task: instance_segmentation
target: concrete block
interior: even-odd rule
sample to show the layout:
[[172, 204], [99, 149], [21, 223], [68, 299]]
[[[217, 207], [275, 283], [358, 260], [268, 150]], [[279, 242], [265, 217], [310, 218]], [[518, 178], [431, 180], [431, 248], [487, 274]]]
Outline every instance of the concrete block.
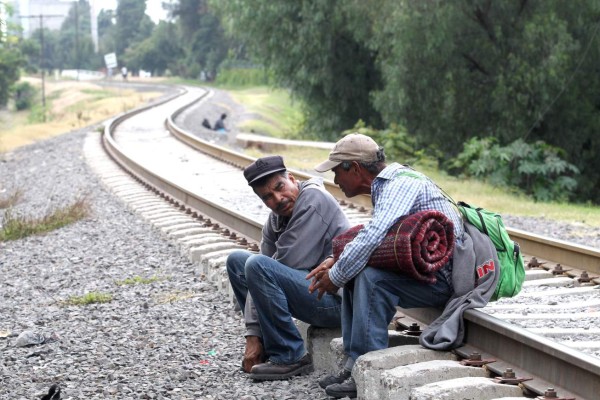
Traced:
[[337, 364], [335, 357], [332, 357], [330, 350], [330, 344], [332, 340], [341, 336], [341, 328], [320, 328], [313, 326], [309, 326], [307, 332], [306, 347], [308, 352], [312, 355], [314, 366], [316, 371], [326, 372], [330, 373], [337, 372], [342, 366]]
[[188, 253], [191, 261], [196, 262], [203, 262], [204, 259], [206, 263], [207, 271], [210, 264], [210, 257], [206, 257], [204, 256], [213, 253], [217, 251], [228, 250], [232, 251], [240, 248], [236, 244], [230, 241], [223, 241], [221, 242], [208, 243], [200, 246], [196, 246], [189, 249]]
[[175, 239], [180, 239], [190, 237], [199, 234], [203, 233], [206, 228], [202, 227], [201, 224], [195, 223], [190, 223], [193, 224], [188, 227], [181, 229], [172, 230], [167, 233], [170, 238]]
[[380, 385], [381, 374], [386, 370], [405, 365], [434, 360], [457, 360], [457, 356], [450, 352], [446, 351], [436, 351], [425, 348], [419, 345], [407, 345], [405, 346], [392, 347], [367, 353], [359, 357], [356, 361], [352, 373], [357, 385], [358, 398], [366, 398], [365, 393], [377, 393]]
[[165, 235], [172, 236], [170, 235], [174, 232], [181, 231], [189, 229], [201, 229], [201, 225], [196, 222], [192, 221], [189, 221], [184, 223], [171, 226], [164, 227], [160, 229], [161, 233]]
[[207, 227], [202, 227], [203, 231], [199, 231], [196, 235], [191, 236], [181, 241], [181, 249], [190, 249], [194, 247], [202, 246], [208, 244], [226, 241], [232, 242], [223, 236], [211, 230], [207, 230]]
[[[471, 367], [461, 365], [458, 361], [446, 360], [436, 360], [434, 361], [429, 361], [397, 367], [390, 370], [384, 371], [381, 375], [379, 394], [378, 398], [384, 400], [408, 400], [412, 389], [418, 387], [437, 381], [465, 377], [488, 377], [487, 371], [480, 367]], [[368, 393], [368, 397], [372, 396]]]
[[557, 277], [555, 278], [541, 279], [529, 281], [525, 281], [523, 284], [523, 288], [539, 286], [558, 287], [565, 287], [573, 284], [573, 279], [566, 277]]
[[522, 391], [518, 386], [499, 384], [488, 378], [474, 377], [476, 378], [464, 377], [432, 383], [416, 388], [412, 389], [409, 400], [453, 400], [457, 399], [466, 400], [490, 400], [503, 397], [517, 397], [522, 395]]
[[546, 270], [529, 270], [525, 271], [525, 281], [531, 281], [541, 279], [546, 279], [554, 277], [554, 275], [550, 272]]
[[168, 218], [150, 219], [151, 223], [158, 229], [171, 226], [178, 226], [192, 222], [194, 221], [187, 217], [166, 217]]
[[347, 356], [344, 351], [343, 343], [343, 339], [341, 336], [330, 341], [330, 353], [331, 361], [335, 368], [335, 372], [341, 370], [345, 365], [347, 358]]

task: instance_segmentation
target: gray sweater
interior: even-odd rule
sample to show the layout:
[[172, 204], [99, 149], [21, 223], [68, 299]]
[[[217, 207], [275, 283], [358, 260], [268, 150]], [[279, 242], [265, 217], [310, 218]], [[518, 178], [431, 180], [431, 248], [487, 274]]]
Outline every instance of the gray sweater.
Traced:
[[[332, 195], [325, 190], [322, 178], [312, 178], [299, 184], [300, 191], [291, 217], [283, 217], [271, 212], [263, 227], [260, 253], [274, 259], [288, 267], [308, 272], [317, 266], [328, 256], [332, 254], [332, 238], [350, 228], [350, 224], [347, 218]], [[244, 314], [247, 331], [246, 336], [261, 336], [257, 315], [250, 294], [248, 294]]]
[[[425, 347], [437, 350], [447, 350], [458, 347], [462, 344], [465, 335], [463, 313], [468, 309], [484, 307], [493, 295], [501, 273], [500, 266], [495, 248], [489, 237], [480, 232], [477, 228], [465, 221], [465, 233], [461, 244], [457, 241], [453, 255], [453, 266], [452, 279], [454, 293], [446, 305], [443, 313], [424, 330], [420, 337], [420, 344]], [[478, 269], [482, 276], [477, 276]]]

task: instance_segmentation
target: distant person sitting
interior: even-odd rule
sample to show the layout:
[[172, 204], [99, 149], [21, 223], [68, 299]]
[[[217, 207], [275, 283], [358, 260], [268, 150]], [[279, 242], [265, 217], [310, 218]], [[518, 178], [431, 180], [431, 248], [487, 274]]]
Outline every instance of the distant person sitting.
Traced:
[[205, 117], [202, 122], [202, 126], [210, 130], [212, 130], [212, 128], [209, 122]]
[[226, 132], [226, 129], [224, 124], [224, 120], [225, 120], [227, 116], [226, 114], [222, 114], [220, 118], [215, 122], [213, 130], [220, 132]]

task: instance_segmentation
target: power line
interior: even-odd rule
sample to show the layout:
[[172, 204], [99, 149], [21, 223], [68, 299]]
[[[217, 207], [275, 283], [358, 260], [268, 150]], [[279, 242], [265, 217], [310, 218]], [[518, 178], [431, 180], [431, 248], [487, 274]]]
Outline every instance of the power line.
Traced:
[[46, 105], [45, 96], [45, 82], [44, 59], [44, 30], [43, 19], [46, 18], [58, 18], [56, 17], [64, 18], [64, 15], [39, 14], [37, 15], [20, 15], [19, 18], [38, 18], [40, 27], [40, 40], [41, 44], [40, 49], [40, 65], [42, 85], [41, 87], [42, 97], [42, 118], [45, 123], [46, 117], [46, 112], [45, 103]]

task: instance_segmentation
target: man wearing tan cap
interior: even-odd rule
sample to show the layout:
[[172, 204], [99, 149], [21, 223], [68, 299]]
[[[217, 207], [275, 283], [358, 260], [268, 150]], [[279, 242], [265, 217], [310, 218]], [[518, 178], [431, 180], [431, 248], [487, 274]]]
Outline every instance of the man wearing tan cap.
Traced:
[[242, 367], [254, 380], [279, 380], [311, 372], [313, 368], [311, 356], [305, 348], [303, 339], [294, 322], [294, 317], [315, 326], [331, 328], [341, 326], [341, 298], [337, 293], [329, 294], [320, 300], [308, 291], [309, 284], [306, 275], [332, 253], [332, 238], [349, 228], [349, 222], [337, 202], [324, 188], [322, 178], [313, 178], [303, 182], [298, 181], [286, 168], [281, 156], [267, 156], [257, 160], [244, 169], [244, 176], [256, 195], [272, 210], [263, 227], [260, 254], [238, 251], [230, 254], [226, 262], [228, 275], [237, 301], [243, 311], [246, 328], [246, 347]]
[[456, 237], [461, 237], [463, 233], [461, 217], [431, 180], [408, 167], [395, 163], [386, 166], [384, 150], [372, 138], [353, 132], [336, 143], [327, 160], [315, 167], [318, 172], [333, 171], [335, 175], [334, 181], [349, 198], [363, 193], [371, 195], [374, 207], [372, 219], [345, 248], [337, 261], [329, 258], [309, 274], [308, 279], [313, 279], [309, 291], [318, 291], [319, 295], [335, 292], [343, 286], [342, 328], [344, 351], [348, 357], [344, 367], [340, 373], [323, 378], [319, 382], [329, 396], [337, 398], [357, 396], [357, 387], [351, 375], [352, 368], [357, 358], [368, 352], [388, 347], [388, 325], [396, 311], [396, 305], [404, 308], [425, 307], [443, 307], [452, 294], [452, 262], [448, 263], [436, 273], [437, 283], [430, 285], [391, 271], [367, 267], [371, 253], [380, 245], [389, 229], [400, 217], [426, 210], [439, 210], [453, 222]]

